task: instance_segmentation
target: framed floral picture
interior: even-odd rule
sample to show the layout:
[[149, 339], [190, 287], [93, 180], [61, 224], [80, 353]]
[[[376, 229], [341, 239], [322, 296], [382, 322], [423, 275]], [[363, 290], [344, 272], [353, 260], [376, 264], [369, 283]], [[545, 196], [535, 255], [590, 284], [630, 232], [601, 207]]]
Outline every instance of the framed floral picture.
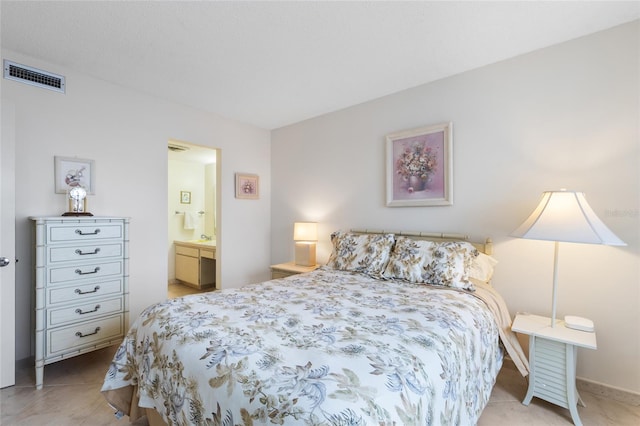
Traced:
[[54, 156], [55, 193], [67, 193], [68, 190], [75, 187], [82, 187], [86, 190], [87, 194], [95, 194], [95, 164], [94, 160], [83, 159], [68, 157]]
[[453, 204], [453, 186], [452, 181], [453, 173], [452, 150], [452, 123], [449, 122], [400, 132], [387, 135], [386, 140], [386, 178], [386, 205], [390, 207], [423, 206], [444, 206]]
[[235, 174], [236, 180], [236, 198], [245, 199], [259, 199], [259, 176], [254, 174], [237, 173]]

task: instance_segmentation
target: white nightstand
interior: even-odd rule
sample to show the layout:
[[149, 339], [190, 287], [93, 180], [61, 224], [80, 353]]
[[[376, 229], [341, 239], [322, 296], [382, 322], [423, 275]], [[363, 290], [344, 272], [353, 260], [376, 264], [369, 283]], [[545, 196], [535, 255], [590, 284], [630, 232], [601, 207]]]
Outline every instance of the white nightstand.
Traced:
[[556, 320], [555, 328], [551, 328], [551, 318], [527, 314], [518, 314], [512, 325], [512, 331], [529, 335], [529, 352], [530, 374], [528, 391], [523, 401], [523, 405], [528, 405], [534, 396], [563, 407], [569, 409], [575, 426], [582, 424], [577, 411], [577, 402], [585, 406], [577, 391], [576, 384], [576, 363], [578, 347], [597, 349], [595, 332], [585, 332], [567, 328], [563, 321]]
[[308, 266], [304, 266], [296, 265], [295, 262], [289, 262], [273, 265], [271, 265], [271, 278], [273, 279], [284, 278], [289, 276], [312, 271], [318, 268], [321, 265]]

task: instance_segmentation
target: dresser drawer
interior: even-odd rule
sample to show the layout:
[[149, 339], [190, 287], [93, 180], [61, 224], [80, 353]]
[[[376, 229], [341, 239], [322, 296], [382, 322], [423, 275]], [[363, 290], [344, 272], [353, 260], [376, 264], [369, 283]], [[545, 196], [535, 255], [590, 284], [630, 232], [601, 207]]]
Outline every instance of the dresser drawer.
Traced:
[[57, 246], [49, 246], [47, 252], [49, 263], [85, 260], [89, 261], [99, 259], [123, 257], [123, 243], [105, 243], [97, 242], [93, 244], [81, 244], [63, 247]]
[[119, 313], [123, 312], [123, 296], [109, 299], [91, 302], [47, 310], [47, 326], [51, 327], [63, 325], [70, 323], [92, 319], [96, 317]]
[[53, 267], [49, 269], [49, 273], [47, 285], [54, 285], [60, 283], [89, 279], [95, 280], [106, 276], [123, 275], [123, 261], [112, 261], [114, 262], [91, 263], [71, 265], [57, 268]]
[[47, 224], [47, 229], [48, 243], [54, 243], [74, 241], [105, 240], [104, 239], [123, 239], [123, 223], [78, 223], [76, 224]]
[[64, 287], [58, 286], [47, 288], [47, 297], [46, 306], [69, 302], [75, 302], [82, 303], [86, 300], [98, 297], [110, 296], [122, 294], [123, 290], [123, 279], [113, 279], [115, 280], [101, 281], [78, 285]]
[[96, 344], [123, 336], [123, 315], [119, 314], [114, 316], [50, 330], [47, 330], [47, 334], [46, 357], [57, 355], [69, 351]]

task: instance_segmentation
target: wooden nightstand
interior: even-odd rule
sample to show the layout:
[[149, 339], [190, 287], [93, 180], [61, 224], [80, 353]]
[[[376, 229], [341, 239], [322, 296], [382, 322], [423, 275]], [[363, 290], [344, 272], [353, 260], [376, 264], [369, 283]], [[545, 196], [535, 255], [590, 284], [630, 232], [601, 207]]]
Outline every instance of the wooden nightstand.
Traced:
[[271, 278], [273, 279], [284, 278], [289, 276], [312, 271], [318, 268], [321, 265], [307, 266], [303, 266], [297, 265], [293, 262], [289, 262], [273, 265], [271, 265]]
[[527, 314], [518, 314], [512, 325], [512, 331], [529, 335], [529, 352], [530, 374], [528, 391], [523, 401], [523, 405], [528, 405], [534, 396], [568, 409], [575, 425], [582, 425], [577, 409], [577, 403], [585, 406], [577, 391], [576, 384], [576, 364], [578, 347], [597, 349], [595, 332], [586, 332], [567, 328], [563, 321], [556, 320], [556, 326], [551, 328], [551, 318]]

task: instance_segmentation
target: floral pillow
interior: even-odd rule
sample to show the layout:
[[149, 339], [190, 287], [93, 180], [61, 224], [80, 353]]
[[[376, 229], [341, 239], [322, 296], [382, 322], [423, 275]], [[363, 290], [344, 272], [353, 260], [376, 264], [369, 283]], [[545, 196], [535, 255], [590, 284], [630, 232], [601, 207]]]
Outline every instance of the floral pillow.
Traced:
[[331, 239], [333, 246], [333, 250], [326, 265], [334, 269], [360, 272], [376, 276], [380, 276], [385, 269], [389, 260], [391, 251], [394, 241], [394, 234], [362, 234], [346, 233], [338, 231], [331, 234]]
[[384, 278], [400, 279], [415, 283], [427, 283], [472, 291], [476, 288], [469, 278], [469, 272], [474, 261], [479, 253], [470, 243], [462, 242], [436, 242], [416, 240], [401, 236], [396, 239], [395, 246], [386, 269], [383, 274]]

